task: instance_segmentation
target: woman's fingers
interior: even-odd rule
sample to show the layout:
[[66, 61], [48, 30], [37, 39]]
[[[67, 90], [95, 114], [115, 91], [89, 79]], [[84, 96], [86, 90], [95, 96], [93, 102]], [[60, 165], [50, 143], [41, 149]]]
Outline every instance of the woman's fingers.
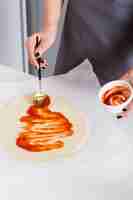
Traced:
[[[47, 60], [43, 60], [41, 57], [44, 52], [46, 48], [43, 47], [45, 46], [43, 41], [41, 41], [41, 38], [39, 34], [37, 33], [35, 34], [34, 34], [30, 37], [28, 39], [26, 43], [26, 48], [27, 46], [29, 60], [30, 64], [31, 64], [36, 67], [38, 68], [39, 66], [37, 59], [40, 58], [41, 60], [40, 65], [41, 67], [45, 67], [45, 69], [48, 65]], [[37, 36], [38, 38], [38, 43], [37, 40]]]
[[[122, 113], [119, 115], [118, 114], [118, 119], [125, 117], [127, 117], [129, 112], [133, 112], [133, 100], [128, 106], [128, 107], [123, 109]], [[132, 83], [133, 81], [132, 82], [133, 79], [133, 69], [131, 68], [119, 79], [124, 80], [131, 80]]]
[[32, 37], [29, 37], [26, 43], [27, 50], [28, 52], [28, 56], [30, 64], [31, 64], [38, 67], [38, 63], [34, 54], [35, 54], [35, 50], [36, 40], [34, 36], [30, 36]]
[[50, 31], [46, 30], [48, 31], [36, 33], [29, 37], [26, 43], [26, 45], [28, 53], [29, 60], [30, 64], [32, 64], [34, 66], [39, 67], [38, 62], [40, 58], [41, 60], [41, 67], [45, 67], [45, 69], [48, 65], [47, 61], [42, 59], [41, 58], [43, 54], [44, 53], [51, 47], [55, 40], [56, 36], [56, 31], [54, 30], [48, 30]]
[[121, 114], [119, 115], [118, 116], [119, 119], [119, 116], [121, 116], [122, 119], [123, 117], [125, 117], [123, 118], [128, 117], [129, 112], [133, 111], [133, 100], [128, 106], [128, 107], [123, 109]]
[[41, 59], [40, 64], [41, 68], [45, 69], [46, 68], [48, 67], [48, 63], [46, 59], [45, 60]]
[[44, 34], [40, 33], [41, 39], [41, 41], [38, 47], [37, 49], [36, 47], [36, 52], [38, 55], [39, 53], [41, 57], [43, 53], [44, 53], [51, 47], [55, 40], [55, 32], [50, 33], [52, 32], [48, 32]]
[[50, 46], [49, 46], [47, 41], [43, 40], [42, 40], [39, 46], [38, 47], [37, 49], [36, 47], [35, 54], [36, 54], [40, 56], [40, 58], [43, 54], [44, 53], [47, 51]]

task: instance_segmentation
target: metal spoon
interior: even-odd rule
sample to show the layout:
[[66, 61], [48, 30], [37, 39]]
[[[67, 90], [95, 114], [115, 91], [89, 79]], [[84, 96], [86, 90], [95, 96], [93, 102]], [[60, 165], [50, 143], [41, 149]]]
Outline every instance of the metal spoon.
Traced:
[[[33, 103], [38, 106], [41, 106], [44, 100], [47, 95], [42, 91], [42, 71], [41, 64], [43, 61], [43, 60], [40, 56], [39, 54], [38, 56], [36, 56], [39, 67], [37, 70], [38, 74], [38, 81], [39, 87], [39, 91], [34, 93], [33, 96]], [[39, 37], [37, 35], [36, 40], [36, 44], [35, 49], [38, 47], [41, 41], [39, 41]]]

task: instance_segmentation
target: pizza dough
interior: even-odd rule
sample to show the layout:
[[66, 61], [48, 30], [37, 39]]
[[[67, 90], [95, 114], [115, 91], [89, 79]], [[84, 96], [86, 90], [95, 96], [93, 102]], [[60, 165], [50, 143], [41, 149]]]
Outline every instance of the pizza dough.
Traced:
[[0, 107], [0, 140], [0, 148], [6, 152], [11, 159], [19, 160], [36, 161], [41, 161], [52, 160], [58, 158], [70, 157], [76, 152], [80, 150], [83, 145], [87, 142], [88, 137], [88, 133], [87, 133], [85, 120], [86, 120], [84, 116], [76, 112], [74, 108], [62, 97], [52, 97], [51, 100], [51, 108], [53, 111], [60, 112], [66, 116], [71, 122], [73, 124], [73, 128], [74, 132], [73, 136], [71, 137], [66, 138], [64, 142], [65, 143], [64, 147], [58, 150], [54, 150], [46, 152], [29, 152], [16, 146], [16, 138], [18, 135], [21, 129], [22, 124], [21, 124], [19, 120], [22, 115], [25, 115], [27, 108], [31, 105], [32, 101], [31, 97], [30, 96], [26, 96], [15, 100], [14, 102], [10, 102]]

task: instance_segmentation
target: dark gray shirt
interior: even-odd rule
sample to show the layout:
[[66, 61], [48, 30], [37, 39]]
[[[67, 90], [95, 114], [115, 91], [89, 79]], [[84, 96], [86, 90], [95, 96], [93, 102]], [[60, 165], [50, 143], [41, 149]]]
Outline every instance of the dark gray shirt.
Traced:
[[102, 84], [108, 81], [112, 80], [117, 79], [124, 73], [133, 65], [133, 58], [132, 54], [133, 48], [133, 0], [70, 0], [69, 1], [67, 12], [65, 20], [64, 29], [62, 36], [61, 45], [58, 56], [55, 74], [64, 73], [80, 64], [84, 59], [88, 58], [92, 62], [94, 71]]

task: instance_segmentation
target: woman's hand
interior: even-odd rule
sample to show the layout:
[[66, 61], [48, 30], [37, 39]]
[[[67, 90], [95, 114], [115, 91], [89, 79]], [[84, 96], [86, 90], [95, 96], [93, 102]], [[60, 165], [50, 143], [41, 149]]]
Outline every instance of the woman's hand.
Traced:
[[[28, 38], [26, 42], [26, 46], [28, 53], [29, 63], [33, 65], [34, 66], [38, 67], [38, 62], [37, 64], [36, 55], [37, 57], [42, 56], [42, 54], [46, 52], [53, 44], [55, 42], [57, 30], [53, 28], [54, 29], [49, 29], [44, 31], [44, 32], [35, 33]], [[40, 43], [38, 47], [36, 49], [36, 39], [38, 36]], [[42, 67], [45, 66], [47, 66], [47, 62], [45, 59], [43, 64], [42, 62]]]
[[[121, 80], [130, 80], [130, 81], [133, 87], [133, 69], [132, 68], [128, 70], [127, 73], [124, 74], [121, 78]], [[128, 113], [131, 111], [133, 111], [133, 100], [128, 107], [123, 110], [123, 114], [122, 112], [120, 116], [118, 116], [118, 118], [127, 117]]]

